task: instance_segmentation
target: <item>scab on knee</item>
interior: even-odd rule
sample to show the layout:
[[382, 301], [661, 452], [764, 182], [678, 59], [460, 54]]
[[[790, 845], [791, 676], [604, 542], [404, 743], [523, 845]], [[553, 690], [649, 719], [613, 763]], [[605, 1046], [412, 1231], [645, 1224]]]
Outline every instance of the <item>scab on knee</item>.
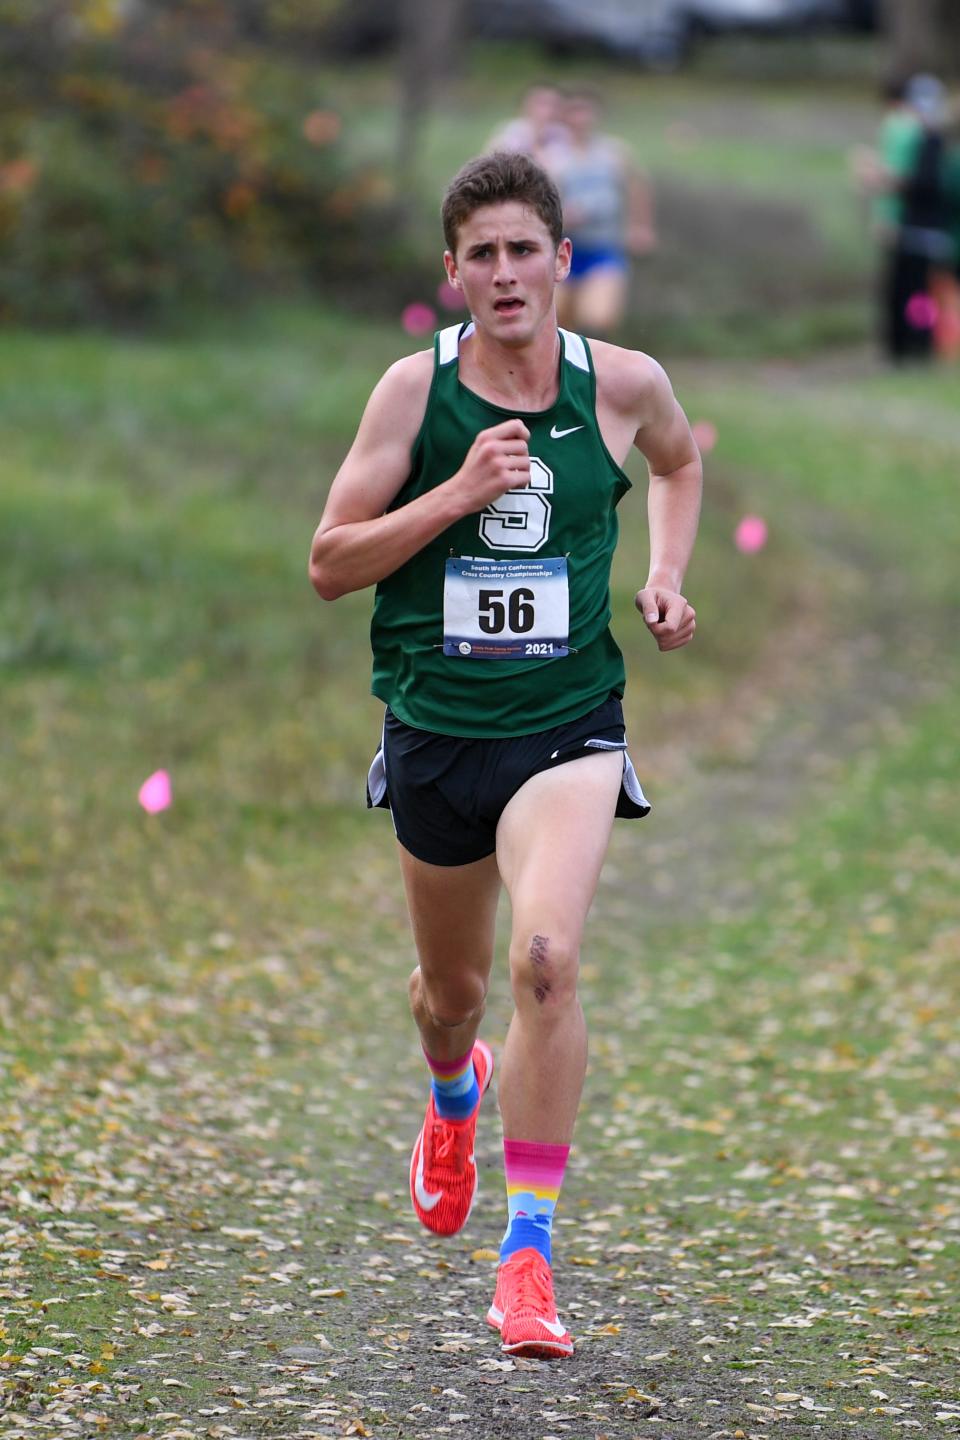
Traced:
[[514, 996], [517, 1003], [523, 1003], [532, 996], [537, 1006], [551, 1009], [575, 998], [578, 954], [561, 940], [537, 931], [528, 939], [516, 940], [511, 955], [511, 973]]
[[552, 987], [550, 966], [548, 937], [535, 933], [530, 943], [528, 955], [533, 969], [534, 995], [539, 1004], [543, 1004], [551, 992]]

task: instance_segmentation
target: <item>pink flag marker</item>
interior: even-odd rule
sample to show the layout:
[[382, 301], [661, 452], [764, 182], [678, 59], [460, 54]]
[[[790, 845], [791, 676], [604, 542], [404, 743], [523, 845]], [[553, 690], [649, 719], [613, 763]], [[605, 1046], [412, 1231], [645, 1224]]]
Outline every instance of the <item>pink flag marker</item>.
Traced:
[[401, 315], [401, 324], [408, 335], [419, 336], [429, 333], [436, 327], [437, 319], [436, 314], [432, 307], [422, 302], [414, 302], [405, 307]]
[[905, 315], [908, 325], [917, 330], [932, 330], [935, 326], [938, 318], [939, 308], [933, 297], [926, 293], [915, 293], [907, 302], [905, 309]]
[[748, 554], [756, 553], [764, 547], [768, 538], [768, 528], [766, 523], [760, 516], [748, 515], [742, 518], [735, 530], [734, 539], [737, 548], [741, 553]]
[[154, 814], [162, 812], [172, 804], [172, 789], [169, 775], [166, 770], [158, 770], [148, 777], [140, 788], [138, 795], [139, 803], [148, 814]]
[[702, 420], [696, 422], [692, 427], [692, 434], [701, 452], [706, 455], [715, 447], [717, 440], [717, 428], [711, 421]]

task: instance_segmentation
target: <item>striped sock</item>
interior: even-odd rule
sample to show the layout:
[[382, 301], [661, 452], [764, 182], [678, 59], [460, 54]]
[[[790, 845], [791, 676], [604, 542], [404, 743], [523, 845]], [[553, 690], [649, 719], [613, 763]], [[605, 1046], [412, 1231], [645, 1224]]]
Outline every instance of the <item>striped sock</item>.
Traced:
[[551, 1263], [551, 1239], [553, 1215], [562, 1184], [570, 1146], [509, 1140], [504, 1138], [504, 1160], [508, 1205], [508, 1224], [500, 1249], [500, 1261], [504, 1261], [521, 1248], [534, 1247]]
[[473, 1047], [466, 1055], [451, 1061], [436, 1060], [424, 1050], [424, 1055], [431, 1072], [434, 1103], [437, 1114], [444, 1118], [456, 1121], [467, 1119], [477, 1105], [480, 1095], [473, 1059]]

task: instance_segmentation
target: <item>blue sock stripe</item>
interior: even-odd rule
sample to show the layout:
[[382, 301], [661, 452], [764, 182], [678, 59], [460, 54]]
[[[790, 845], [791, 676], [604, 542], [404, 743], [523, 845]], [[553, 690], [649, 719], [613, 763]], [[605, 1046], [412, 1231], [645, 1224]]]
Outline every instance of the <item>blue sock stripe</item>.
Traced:
[[475, 1069], [471, 1066], [466, 1069], [462, 1075], [450, 1080], [444, 1079], [436, 1075], [432, 1076], [435, 1093], [439, 1093], [452, 1098], [466, 1094], [477, 1084]]
[[434, 1102], [437, 1113], [444, 1118], [454, 1120], [467, 1118], [475, 1108], [480, 1097], [479, 1087], [474, 1077], [471, 1089], [461, 1095], [451, 1095], [446, 1091], [439, 1088], [435, 1080], [433, 1084]]
[[534, 1248], [542, 1254], [548, 1263], [551, 1263], [551, 1226], [552, 1216], [543, 1216], [534, 1217], [526, 1216], [517, 1216], [510, 1222], [500, 1247], [500, 1262], [504, 1262], [517, 1251], [526, 1248]]
[[434, 1104], [437, 1114], [448, 1120], [462, 1120], [469, 1117], [479, 1102], [480, 1094], [476, 1071], [471, 1055], [471, 1060], [462, 1073], [449, 1079], [439, 1076], [431, 1069]]

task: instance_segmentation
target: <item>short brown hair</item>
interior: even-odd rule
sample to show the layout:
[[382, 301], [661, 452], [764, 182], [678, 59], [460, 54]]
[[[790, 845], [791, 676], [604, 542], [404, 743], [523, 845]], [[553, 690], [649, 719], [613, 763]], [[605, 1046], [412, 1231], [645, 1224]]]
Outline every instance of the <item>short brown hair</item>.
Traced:
[[555, 246], [559, 246], [563, 232], [562, 205], [557, 187], [547, 173], [528, 156], [518, 152], [497, 151], [468, 161], [449, 184], [443, 199], [441, 212], [445, 242], [450, 252], [455, 254], [460, 226], [480, 207], [509, 201], [519, 201], [530, 206], [547, 227]]

